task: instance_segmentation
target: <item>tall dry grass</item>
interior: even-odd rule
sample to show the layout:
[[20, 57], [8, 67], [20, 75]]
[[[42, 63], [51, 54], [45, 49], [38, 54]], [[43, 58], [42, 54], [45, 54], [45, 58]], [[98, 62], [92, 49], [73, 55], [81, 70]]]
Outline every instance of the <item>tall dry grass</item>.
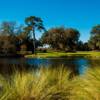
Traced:
[[92, 69], [91, 68], [87, 70], [87, 71], [84, 75], [76, 76], [72, 79], [71, 80], [69, 79], [70, 71], [65, 68], [62, 65], [61, 67], [55, 68], [54, 69], [49, 67], [42, 67], [39, 69], [34, 71], [34, 70], [26, 72], [22, 72], [16, 71], [9, 79], [5, 79], [1, 74], [0, 77], [0, 100], [100, 100], [100, 68], [98, 67], [96, 67]]
[[69, 97], [71, 86], [70, 82], [69, 81], [69, 74], [70, 72], [65, 69], [67, 68], [61, 67], [62, 68], [57, 68], [53, 69], [48, 67], [49, 68], [43, 67], [36, 71], [23, 72], [21, 73], [17, 71], [16, 72], [15, 74], [11, 76], [9, 81], [8, 81], [1, 76], [0, 81], [1, 87], [0, 100], [59, 100], [57, 99], [63, 100], [67, 100]]
[[70, 99], [73, 100], [100, 100], [100, 68], [98, 67], [94, 67], [96, 68], [89, 68], [84, 75], [81, 75], [75, 78], [74, 78], [73, 82], [74, 84], [72, 92], [71, 90], [72, 95]]

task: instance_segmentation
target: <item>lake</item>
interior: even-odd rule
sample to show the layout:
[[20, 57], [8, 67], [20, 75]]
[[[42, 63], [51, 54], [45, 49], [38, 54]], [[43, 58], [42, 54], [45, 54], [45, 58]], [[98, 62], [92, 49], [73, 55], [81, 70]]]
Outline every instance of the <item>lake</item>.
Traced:
[[38, 58], [0, 58], [0, 73], [3, 74], [12, 73], [13, 70], [11, 69], [20, 69], [20, 70], [33, 68], [36, 69], [42, 66], [47, 67], [49, 66], [53, 68], [58, 67], [62, 65], [62, 66], [66, 67], [71, 70], [72, 73], [77, 74], [84, 74], [84, 73], [87, 69], [89, 67], [93, 67], [100, 66], [100, 59], [93, 59], [93, 60], [88, 58], [80, 57], [69, 57], [65, 58], [42, 58], [44, 59]]

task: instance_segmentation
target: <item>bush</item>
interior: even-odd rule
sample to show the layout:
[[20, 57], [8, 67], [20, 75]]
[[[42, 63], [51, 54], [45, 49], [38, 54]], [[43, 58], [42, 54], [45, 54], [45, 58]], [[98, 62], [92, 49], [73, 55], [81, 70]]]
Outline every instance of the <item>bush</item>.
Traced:
[[39, 48], [38, 47], [37, 52], [46, 53], [47, 51], [47, 49], [43, 48]]

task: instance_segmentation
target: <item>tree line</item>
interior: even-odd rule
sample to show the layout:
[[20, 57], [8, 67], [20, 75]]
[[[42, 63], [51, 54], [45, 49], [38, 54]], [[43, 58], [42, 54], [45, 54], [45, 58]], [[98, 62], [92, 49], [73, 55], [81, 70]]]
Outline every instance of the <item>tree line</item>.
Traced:
[[[92, 28], [90, 33], [91, 35], [90, 39], [85, 43], [84, 43], [79, 39], [81, 34], [80, 33], [77, 29], [72, 28], [58, 27], [52, 28], [48, 30], [46, 30], [43, 24], [43, 20], [41, 18], [34, 16], [30, 16], [26, 18], [25, 19], [25, 25], [17, 25], [17, 23], [13, 22], [2, 22], [0, 25], [0, 54], [4, 54], [7, 55], [12, 53], [13, 54], [17, 54], [18, 52], [22, 52], [22, 53], [27, 51], [31, 51], [32, 53], [36, 53], [36, 50], [39, 46], [48, 45], [50, 46], [48, 47], [54, 50], [67, 51], [65, 52], [72, 51], [85, 51], [96, 50], [100, 50], [100, 25], [97, 25]], [[41, 31], [43, 33], [40, 39], [37, 40], [35, 34], [36, 31]]]

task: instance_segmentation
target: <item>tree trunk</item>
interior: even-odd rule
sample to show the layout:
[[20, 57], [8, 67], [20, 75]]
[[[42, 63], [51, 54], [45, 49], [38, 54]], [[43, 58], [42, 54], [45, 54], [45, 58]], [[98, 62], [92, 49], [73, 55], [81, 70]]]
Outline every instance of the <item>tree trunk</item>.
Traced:
[[35, 33], [33, 28], [33, 40], [34, 50], [34, 54], [36, 54], [36, 50], [35, 41]]

